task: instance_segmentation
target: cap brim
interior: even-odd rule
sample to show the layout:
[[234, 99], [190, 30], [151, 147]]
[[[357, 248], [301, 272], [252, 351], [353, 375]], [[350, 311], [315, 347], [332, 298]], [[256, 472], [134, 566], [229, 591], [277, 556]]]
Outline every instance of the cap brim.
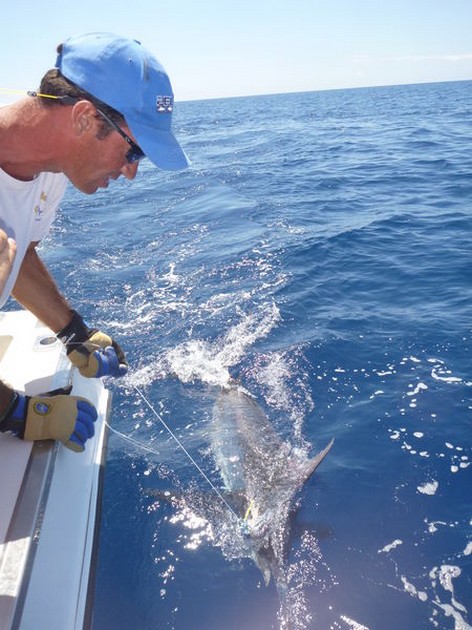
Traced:
[[171, 131], [165, 131], [154, 128], [129, 119], [125, 116], [128, 125], [145, 155], [158, 167], [163, 170], [179, 170], [187, 168], [191, 163]]

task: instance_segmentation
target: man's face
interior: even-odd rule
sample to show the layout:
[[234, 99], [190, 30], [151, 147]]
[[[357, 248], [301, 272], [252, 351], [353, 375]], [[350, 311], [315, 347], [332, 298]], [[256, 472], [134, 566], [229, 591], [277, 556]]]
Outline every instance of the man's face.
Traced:
[[[131, 181], [136, 175], [139, 162], [129, 163], [126, 157], [130, 148], [128, 142], [113, 128], [105, 138], [99, 139], [98, 133], [103, 121], [94, 116], [93, 124], [89, 130], [80, 136], [76, 149], [70, 157], [65, 173], [76, 188], [87, 194], [92, 194], [100, 188], [107, 188], [111, 179], [115, 180], [122, 175]], [[135, 140], [127, 126], [123, 124], [122, 129], [134, 142]]]

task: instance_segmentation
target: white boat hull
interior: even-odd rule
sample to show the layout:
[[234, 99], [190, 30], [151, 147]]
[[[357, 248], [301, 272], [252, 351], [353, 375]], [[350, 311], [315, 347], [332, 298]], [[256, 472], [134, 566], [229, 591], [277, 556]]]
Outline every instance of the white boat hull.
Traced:
[[78, 454], [53, 441], [29, 443], [7, 434], [0, 434], [0, 575], [0, 629], [36, 630], [40, 628], [55, 630], [81, 629], [89, 625], [92, 592], [91, 573], [96, 545], [99, 516], [100, 490], [106, 439], [106, 423], [110, 397], [101, 380], [83, 378], [76, 370], [72, 371], [62, 345], [47, 328], [27, 312], [0, 313], [0, 377], [19, 391], [34, 395], [72, 384], [72, 394], [85, 397], [96, 406], [99, 415], [95, 426], [96, 436], [87, 442], [85, 452]]

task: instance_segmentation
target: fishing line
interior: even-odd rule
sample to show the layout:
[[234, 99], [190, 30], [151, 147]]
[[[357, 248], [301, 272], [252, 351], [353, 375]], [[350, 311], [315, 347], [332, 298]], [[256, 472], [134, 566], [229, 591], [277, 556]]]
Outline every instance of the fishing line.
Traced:
[[[164, 427], [202, 476], [236, 519], [240, 522], [240, 517], [234, 510], [194, 459], [191, 455], [150, 402], [138, 387], [134, 386], [135, 390], [154, 415]], [[111, 429], [116, 434], [125, 440], [144, 450], [159, 456], [159, 453], [151, 448], [118, 431], [112, 427], [106, 422], [107, 427]]]
[[109, 424], [105, 418], [104, 422], [108, 429], [115, 434], [124, 440], [130, 443], [144, 451], [146, 451], [158, 457], [160, 456], [157, 450], [153, 449], [123, 433], [119, 431]]
[[[230, 505], [184, 446], [144, 394], [137, 386], [133, 386], [134, 389], [154, 415], [164, 427], [195, 467], [235, 518], [240, 522], [241, 520], [239, 516]], [[159, 453], [155, 450], [128, 436], [113, 428], [105, 419], [106, 426], [114, 433], [126, 441], [145, 451], [153, 454], [159, 457]], [[251, 509], [251, 504], [244, 520], [245, 523]], [[71, 342], [81, 346], [83, 343], [76, 342]], [[88, 345], [95, 345], [99, 346], [93, 342]]]

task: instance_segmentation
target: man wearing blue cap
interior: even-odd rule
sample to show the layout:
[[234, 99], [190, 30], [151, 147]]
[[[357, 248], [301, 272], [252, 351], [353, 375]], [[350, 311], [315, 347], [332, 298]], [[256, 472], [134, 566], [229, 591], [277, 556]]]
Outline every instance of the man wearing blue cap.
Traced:
[[[68, 181], [88, 195], [121, 176], [131, 179], [135, 177], [140, 159], [147, 157], [160, 169], [175, 170], [187, 167], [188, 161], [172, 132], [173, 93], [169, 79], [163, 67], [139, 42], [106, 33], [93, 33], [71, 38], [59, 46], [56, 67], [44, 76], [38, 91], [28, 93], [28, 98], [0, 109], [0, 307], [11, 295], [55, 332], [64, 345], [69, 359], [85, 377], [120, 376], [127, 372], [126, 358], [119, 344], [105, 333], [88, 326], [60, 292], [36, 251], [37, 244], [48, 232]], [[86, 440], [92, 436], [96, 411], [88, 401], [67, 395], [29, 398], [0, 382], [0, 431], [9, 431], [26, 440], [57, 439], [73, 450], [82, 452]]]

